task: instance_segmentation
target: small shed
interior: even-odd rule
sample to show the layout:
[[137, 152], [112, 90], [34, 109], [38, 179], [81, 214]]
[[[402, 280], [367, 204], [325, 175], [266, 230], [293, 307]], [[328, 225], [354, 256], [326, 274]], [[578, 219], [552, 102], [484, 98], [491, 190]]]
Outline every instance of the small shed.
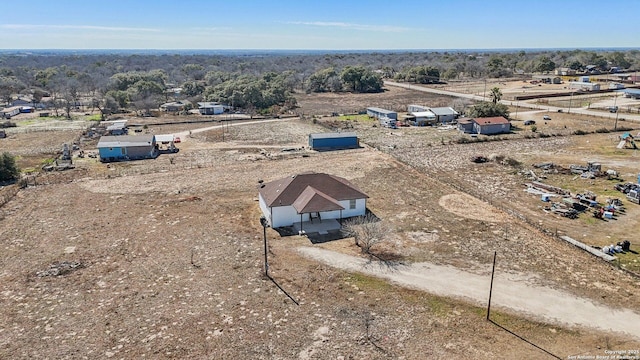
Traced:
[[407, 113], [408, 112], [410, 113], [417, 112], [429, 111], [429, 108], [425, 106], [412, 104], [413, 105], [408, 105]]
[[443, 123], [449, 123], [454, 121], [459, 115], [459, 113], [452, 108], [450, 107], [438, 107], [436, 108], [430, 108], [429, 110], [433, 113], [434, 113], [438, 122]]
[[505, 133], [509, 133], [511, 130], [511, 124], [506, 118], [502, 117], [486, 117], [482, 118], [477, 118], [473, 119], [473, 132], [478, 134], [489, 135]]
[[122, 135], [126, 135], [128, 132], [126, 125], [126, 122], [116, 122], [106, 128], [106, 131], [111, 135], [115, 136]]
[[413, 123], [413, 125], [418, 126], [433, 125], [437, 122], [436, 115], [432, 112], [427, 110], [427, 111], [412, 112], [410, 113], [413, 117], [414, 118]]
[[321, 151], [335, 150], [359, 148], [359, 140], [355, 132], [340, 132], [338, 133], [317, 133], [309, 134], [309, 147], [314, 150]]
[[462, 119], [458, 119], [457, 127], [459, 131], [460, 131], [464, 133], [470, 133], [473, 131], [473, 127], [474, 123], [471, 118], [460, 118]]
[[123, 136], [102, 136], [97, 145], [99, 152], [101, 161], [106, 162], [121, 161], [143, 159], [150, 159], [158, 156], [158, 148], [156, 144], [156, 140], [154, 135], [142, 135], [136, 136], [127, 135]]

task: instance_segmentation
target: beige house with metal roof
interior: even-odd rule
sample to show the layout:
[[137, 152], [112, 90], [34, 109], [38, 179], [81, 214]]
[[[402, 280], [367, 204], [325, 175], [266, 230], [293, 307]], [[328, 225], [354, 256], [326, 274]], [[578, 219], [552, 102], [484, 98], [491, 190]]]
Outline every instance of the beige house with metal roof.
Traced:
[[366, 200], [368, 196], [346, 179], [336, 176], [323, 173], [304, 173], [260, 184], [259, 189], [259, 202], [262, 212], [271, 226], [275, 228], [299, 224], [301, 228], [303, 223], [333, 219], [340, 219], [364, 215], [366, 211]]

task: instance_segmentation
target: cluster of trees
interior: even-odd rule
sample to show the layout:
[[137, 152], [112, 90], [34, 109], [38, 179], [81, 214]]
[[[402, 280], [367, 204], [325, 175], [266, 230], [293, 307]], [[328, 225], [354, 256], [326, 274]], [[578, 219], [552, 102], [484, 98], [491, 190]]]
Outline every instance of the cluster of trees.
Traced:
[[416, 83], [423, 84], [440, 83], [440, 70], [434, 66], [423, 65], [419, 66], [406, 68], [399, 72], [394, 75], [394, 80]]
[[295, 108], [296, 104], [296, 100], [293, 95], [294, 89], [294, 82], [292, 78], [293, 73], [288, 71], [280, 74], [273, 72], [269, 72], [261, 76], [244, 75], [234, 74], [237, 76], [220, 76], [220, 74], [211, 74], [207, 73], [205, 77], [211, 80], [216, 85], [208, 85], [203, 90], [203, 98], [207, 101], [215, 101], [246, 109], [250, 113], [258, 111], [276, 114], [282, 110]]
[[333, 92], [348, 91], [362, 93], [373, 93], [382, 91], [383, 83], [382, 75], [361, 65], [351, 66], [353, 65], [346, 65], [339, 74], [334, 67], [325, 68], [317, 71], [308, 78], [305, 84], [305, 89], [308, 93], [313, 92]]
[[238, 107], [251, 107], [261, 110], [285, 109], [294, 106], [293, 95], [296, 91], [317, 92], [377, 92], [382, 90], [383, 78], [419, 83], [428, 83], [443, 80], [495, 77], [506, 77], [522, 72], [550, 72], [559, 66], [582, 70], [588, 65], [594, 65], [603, 72], [615, 66], [622, 69], [640, 68], [640, 51], [596, 51], [572, 50], [565, 51], [465, 52], [388, 52], [268, 53], [208, 54], [67, 54], [63, 53], [39, 54], [0, 54], [0, 102], [9, 102], [15, 94], [29, 92], [37, 104], [46, 96], [56, 115], [60, 112], [68, 117], [75, 108], [88, 105], [109, 113], [124, 109], [148, 112], [174, 96], [166, 90], [172, 88], [181, 88], [180, 98], [195, 102], [205, 100], [227, 102]]
[[7, 182], [14, 181], [18, 179], [20, 175], [20, 171], [15, 161], [15, 159], [9, 152], [4, 152], [0, 157], [0, 182]]

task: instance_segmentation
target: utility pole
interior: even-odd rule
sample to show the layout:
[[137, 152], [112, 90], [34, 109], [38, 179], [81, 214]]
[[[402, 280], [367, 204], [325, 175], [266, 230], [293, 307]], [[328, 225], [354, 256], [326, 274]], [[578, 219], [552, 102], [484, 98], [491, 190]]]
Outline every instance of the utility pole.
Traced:
[[497, 251], [494, 251], [493, 264], [492, 273], [491, 277], [490, 290], [488, 304], [487, 311], [487, 315], [486, 319], [489, 320], [490, 318], [490, 312], [492, 293], [493, 281], [494, 279], [495, 267]]
[[268, 265], [267, 250], [268, 252], [267, 246], [267, 242], [266, 229], [268, 225], [267, 219], [266, 219], [264, 215], [260, 217], [260, 222], [263, 227], [264, 250], [264, 263], [265, 263], [264, 267], [265, 271], [265, 274], [268, 278], [268, 271], [269, 267]]

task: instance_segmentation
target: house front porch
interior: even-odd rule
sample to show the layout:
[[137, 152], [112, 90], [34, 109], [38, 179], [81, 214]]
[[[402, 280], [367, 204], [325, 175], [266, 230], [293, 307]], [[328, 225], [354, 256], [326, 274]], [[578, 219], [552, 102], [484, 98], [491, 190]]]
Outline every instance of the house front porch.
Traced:
[[327, 219], [321, 220], [316, 217], [313, 221], [297, 222], [293, 224], [294, 231], [297, 233], [303, 231], [308, 234], [317, 233], [321, 235], [327, 235], [330, 231], [333, 232], [338, 231], [342, 228], [340, 222], [336, 219]]

